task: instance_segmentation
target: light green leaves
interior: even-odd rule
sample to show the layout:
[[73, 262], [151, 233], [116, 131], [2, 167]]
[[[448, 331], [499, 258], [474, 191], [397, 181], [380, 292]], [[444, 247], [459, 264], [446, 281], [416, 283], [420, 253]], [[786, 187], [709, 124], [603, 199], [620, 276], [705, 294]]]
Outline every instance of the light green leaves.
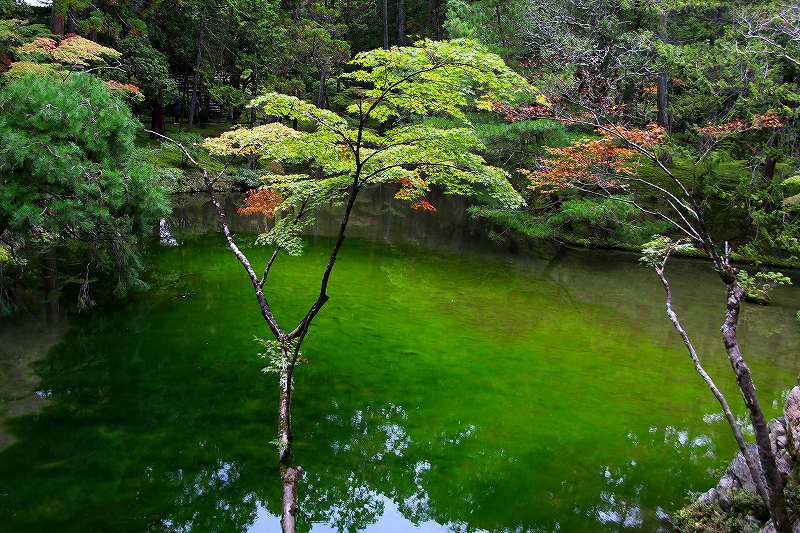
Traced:
[[273, 92], [258, 97], [252, 100], [248, 107], [260, 108], [265, 114], [273, 116], [312, 123], [315, 127], [334, 130], [347, 126], [346, 120], [330, 110], [320, 108], [293, 96]]
[[358, 69], [344, 76], [360, 87], [356, 91], [359, 98], [347, 108], [349, 113], [384, 121], [392, 117], [442, 115], [466, 119], [464, 112], [467, 107], [480, 107], [484, 99], [507, 101], [526, 96], [530, 98], [532, 90], [523, 77], [508, 68], [499, 56], [490, 52], [482, 45], [472, 40], [460, 39], [449, 41], [437, 41], [423, 40], [410, 47], [394, 47], [388, 50], [380, 49], [360, 53], [350, 63]]
[[668, 237], [659, 235], [655, 235], [652, 240], [644, 244], [642, 251], [642, 255], [639, 260], [644, 265], [649, 267], [658, 269], [662, 268], [666, 258], [673, 253], [690, 249], [691, 245], [681, 240], [674, 240]]
[[770, 294], [773, 289], [781, 285], [791, 285], [791, 279], [783, 274], [778, 272], [758, 272], [751, 276], [746, 270], [741, 270], [737, 272], [737, 280], [742, 288], [745, 290], [745, 298], [752, 302], [763, 304], [768, 304], [770, 301]]
[[240, 127], [223, 133], [218, 137], [209, 137], [203, 141], [202, 145], [211, 155], [248, 155], [258, 153], [268, 149], [270, 145], [278, 143], [284, 138], [300, 135], [296, 131], [279, 123], [270, 123], [250, 128]]
[[[273, 212], [278, 219], [272, 229], [258, 238], [258, 244], [280, 248], [293, 255], [302, 252], [301, 232], [320, 209], [342, 201], [349, 195], [368, 187], [383, 184], [399, 184], [398, 199], [412, 202], [412, 206], [434, 212], [435, 207], [424, 199], [431, 186], [436, 186], [446, 193], [475, 196], [495, 206], [514, 208], [524, 205], [522, 197], [514, 190], [505, 171], [487, 164], [479, 152], [485, 149], [465, 115], [465, 111], [479, 106], [487, 98], [505, 100], [532, 91], [523, 79], [507, 67], [501, 58], [471, 40], [448, 41], [422, 41], [411, 47], [398, 47], [359, 54], [351, 63], [356, 69], [345, 77], [354, 85], [348, 93], [355, 96], [344, 116], [288, 95], [271, 93], [257, 97], [249, 103], [266, 115], [293, 123], [293, 129], [276, 122], [253, 128], [240, 128], [206, 141], [203, 146], [214, 155], [236, 156], [258, 154], [263, 159], [279, 162], [289, 173], [262, 176], [262, 187], [278, 193], [283, 200]], [[442, 115], [459, 118], [459, 127], [437, 127], [418, 118], [429, 115]], [[388, 120], [392, 118], [390, 127], [371, 129]]]

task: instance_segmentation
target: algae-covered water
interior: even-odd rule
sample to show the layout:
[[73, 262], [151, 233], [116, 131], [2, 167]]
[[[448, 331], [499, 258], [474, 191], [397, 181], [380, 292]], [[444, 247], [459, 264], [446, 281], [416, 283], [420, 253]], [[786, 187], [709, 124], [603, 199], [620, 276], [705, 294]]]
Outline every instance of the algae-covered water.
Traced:
[[[707, 489], [735, 451], [733, 439], [664, 315], [659, 281], [629, 254], [557, 249], [537, 258], [509, 254], [474, 243], [453, 225], [420, 214], [366, 213], [355, 219], [356, 238], [347, 241], [329, 291], [332, 298], [313, 326], [304, 351], [309, 362], [297, 371], [294, 420], [296, 461], [306, 470], [300, 489], [301, 524], [316, 531], [577, 531], [658, 530], [662, 516], [682, 505], [689, 491]], [[151, 250], [153, 289], [120, 302], [110, 302], [69, 321], [69, 331], [34, 368], [42, 408], [8, 419], [4, 429], [15, 441], [0, 452], [0, 531], [277, 531], [280, 493], [274, 445], [277, 403], [275, 375], [263, 373], [254, 337], [267, 335], [243, 271], [217, 234], [192, 235], [192, 221], [179, 210], [175, 223], [181, 247]], [[799, 290], [786, 288], [769, 307], [747, 306], [741, 330], [763, 403], [776, 414], [784, 391], [795, 383], [800, 359], [800, 325], [793, 320]], [[675, 260], [672, 270], [678, 307], [712, 374], [739, 405], [719, 338], [723, 292], [702, 263]], [[310, 238], [304, 256], [278, 259], [267, 291], [280, 319], [298, 318], [314, 296], [331, 240], [324, 236]]]

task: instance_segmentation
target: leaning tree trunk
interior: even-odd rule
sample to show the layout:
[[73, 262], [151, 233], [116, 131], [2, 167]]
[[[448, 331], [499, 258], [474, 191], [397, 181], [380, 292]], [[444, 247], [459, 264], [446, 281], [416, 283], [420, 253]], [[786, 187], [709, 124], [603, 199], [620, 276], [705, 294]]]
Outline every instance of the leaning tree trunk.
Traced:
[[[297, 500], [297, 489], [302, 473], [301, 468], [293, 464], [291, 420], [293, 377], [294, 364], [298, 353], [290, 348], [290, 343], [282, 343], [281, 356], [288, 363], [281, 369], [279, 384], [279, 419], [278, 452], [282, 478], [282, 532], [287, 533], [296, 533]], [[209, 198], [217, 214], [226, 241], [232, 252], [245, 269], [255, 290], [255, 295], [263, 316], [276, 338], [282, 341], [286, 339], [286, 335], [280, 330], [264, 295], [262, 282], [257, 276], [245, 254], [239, 249], [230, 230], [226, 214], [214, 192], [213, 183], [204, 168], [203, 178]], [[297, 351], [302, 341], [301, 338], [296, 345]]]
[[735, 279], [726, 281], [727, 289], [727, 310], [724, 323], [721, 329], [725, 347], [753, 427], [761, 465], [769, 494], [769, 509], [777, 531], [781, 533], [791, 533], [791, 526], [788, 517], [783, 489], [784, 482], [778, 470], [770, 439], [766, 420], [760, 405], [749, 368], [744, 359], [737, 339], [737, 326], [745, 291]]
[[679, 319], [673, 307], [673, 299], [671, 287], [666, 277], [665, 268], [668, 259], [668, 255], [660, 268], [656, 267], [656, 272], [661, 281], [665, 291], [666, 315], [681, 338], [687, 350], [697, 372], [708, 386], [720, 405], [727, 420], [759, 494], [765, 505], [769, 506], [769, 494], [763, 482], [760, 469], [756, 458], [749, 451], [740, 426], [726, 398], [704, 367], [689, 336]]

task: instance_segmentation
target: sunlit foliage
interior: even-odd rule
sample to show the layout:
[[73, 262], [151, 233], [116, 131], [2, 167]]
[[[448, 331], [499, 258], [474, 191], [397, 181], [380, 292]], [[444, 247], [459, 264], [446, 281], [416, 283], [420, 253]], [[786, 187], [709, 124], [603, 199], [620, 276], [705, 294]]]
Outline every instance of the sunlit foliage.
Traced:
[[[212, 153], [234, 157], [254, 153], [299, 172], [264, 176], [262, 189], [251, 194], [245, 200], [244, 214], [264, 214], [287, 213], [260, 242], [298, 250], [297, 229], [313, 220], [313, 213], [321, 206], [343, 201], [356, 190], [380, 184], [398, 185], [397, 198], [409, 202], [414, 209], [433, 213], [437, 208], [425, 197], [431, 186], [436, 186], [451, 194], [475, 195], [494, 205], [513, 207], [522, 205], [522, 199], [509, 183], [506, 171], [487, 164], [479, 152], [485, 147], [465, 118], [465, 109], [483, 106], [486, 96], [511, 98], [518, 94], [529, 95], [530, 90], [524, 80], [507, 68], [501, 59], [471, 41], [443, 42], [422, 41], [413, 47], [395, 48], [359, 54], [352, 62], [354, 70], [346, 76], [357, 85], [350, 90], [352, 100], [344, 116], [291, 96], [272, 92], [254, 99], [251, 104], [264, 114], [296, 122], [297, 130], [275, 123], [249, 128], [238, 128], [205, 142], [204, 147]], [[418, 121], [416, 117], [430, 114], [460, 119], [461, 127], [440, 128]], [[392, 127], [371, 129], [369, 123], [393, 121]]]
[[24, 59], [29, 59], [39, 62], [51, 62], [71, 67], [86, 67], [107, 64], [109, 60], [117, 59], [122, 55], [119, 51], [102, 45], [77, 35], [69, 35], [60, 41], [45, 37], [39, 37], [32, 42], [18, 47], [16, 52]]

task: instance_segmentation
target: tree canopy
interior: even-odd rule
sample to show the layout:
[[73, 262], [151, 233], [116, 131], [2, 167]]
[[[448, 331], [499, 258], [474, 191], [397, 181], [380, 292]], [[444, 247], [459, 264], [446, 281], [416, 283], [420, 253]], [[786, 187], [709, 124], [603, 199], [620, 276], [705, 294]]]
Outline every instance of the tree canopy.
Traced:
[[12, 81], [0, 90], [0, 236], [9, 260], [24, 264], [30, 244], [39, 244], [46, 249], [61, 246], [76, 248], [88, 270], [99, 269], [113, 272], [116, 278], [116, 291], [123, 292], [142, 283], [139, 275], [141, 267], [134, 245], [139, 237], [150, 232], [153, 224], [169, 210], [165, 190], [155, 185], [153, 169], [134, 160], [133, 139], [139, 125], [123, 101], [109, 92], [101, 81], [87, 74], [74, 73], [61, 83], [47, 77], [28, 75]]

